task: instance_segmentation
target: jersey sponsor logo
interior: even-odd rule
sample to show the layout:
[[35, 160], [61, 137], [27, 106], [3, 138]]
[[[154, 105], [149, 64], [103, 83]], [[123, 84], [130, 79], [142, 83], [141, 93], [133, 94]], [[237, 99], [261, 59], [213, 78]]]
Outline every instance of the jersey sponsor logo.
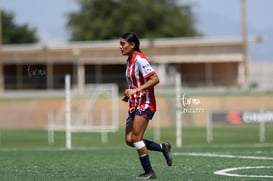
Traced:
[[153, 71], [150, 64], [147, 64], [142, 66], [143, 70], [146, 70], [144, 71], [149, 72]]

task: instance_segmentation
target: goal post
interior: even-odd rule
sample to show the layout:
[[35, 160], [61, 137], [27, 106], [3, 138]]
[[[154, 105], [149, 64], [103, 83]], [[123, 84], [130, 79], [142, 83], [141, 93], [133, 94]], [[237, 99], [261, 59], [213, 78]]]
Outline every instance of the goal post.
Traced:
[[66, 75], [65, 78], [65, 112], [66, 128], [66, 147], [67, 149], [71, 149], [71, 94], [70, 90], [71, 84], [70, 78], [71, 79], [70, 75]]
[[177, 147], [181, 147], [182, 145], [182, 123], [181, 100], [181, 94], [182, 90], [181, 89], [181, 75], [178, 71], [176, 74], [175, 80], [176, 92], [176, 145]]

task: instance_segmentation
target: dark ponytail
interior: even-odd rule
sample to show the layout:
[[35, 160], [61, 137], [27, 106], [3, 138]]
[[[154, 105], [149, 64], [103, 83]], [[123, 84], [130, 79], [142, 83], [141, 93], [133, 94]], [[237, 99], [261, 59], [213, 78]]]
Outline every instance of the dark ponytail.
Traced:
[[141, 52], [140, 49], [140, 44], [139, 39], [135, 33], [133, 32], [129, 32], [124, 34], [120, 37], [122, 38], [126, 40], [126, 41], [130, 43], [134, 43], [135, 45], [134, 50], [137, 51]]

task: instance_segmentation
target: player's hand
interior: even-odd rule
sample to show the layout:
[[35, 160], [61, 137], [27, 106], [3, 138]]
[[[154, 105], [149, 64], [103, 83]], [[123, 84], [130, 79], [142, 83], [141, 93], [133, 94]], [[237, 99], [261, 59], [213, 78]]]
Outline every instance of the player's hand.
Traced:
[[124, 95], [128, 97], [129, 97], [137, 93], [137, 89], [127, 89], [124, 91]]
[[130, 97], [128, 97], [124, 95], [125, 96], [122, 96], [121, 100], [125, 102], [128, 102], [129, 98]]

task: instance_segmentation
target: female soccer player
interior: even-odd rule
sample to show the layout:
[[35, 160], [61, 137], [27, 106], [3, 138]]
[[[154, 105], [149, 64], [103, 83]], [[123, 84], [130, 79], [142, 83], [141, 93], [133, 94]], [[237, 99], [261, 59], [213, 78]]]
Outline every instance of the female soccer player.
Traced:
[[129, 102], [128, 111], [128, 116], [126, 124], [126, 142], [130, 147], [135, 147], [138, 153], [141, 164], [145, 172], [137, 177], [137, 179], [155, 179], [156, 175], [152, 168], [149, 158], [148, 151], [149, 150], [157, 151], [162, 152], [167, 162], [168, 166], [172, 165], [171, 147], [170, 143], [159, 144], [152, 141], [146, 140], [142, 138], [149, 122], [152, 118], [156, 110], [156, 102], [154, 94], [154, 86], [159, 83], [159, 79], [156, 73], [150, 64], [148, 60], [140, 50], [140, 45], [139, 40], [135, 33], [131, 32], [125, 34], [121, 36], [120, 41], [120, 50], [123, 56], [128, 56], [126, 70], [126, 76], [128, 87], [124, 92], [124, 96], [122, 97], [122, 101]]

